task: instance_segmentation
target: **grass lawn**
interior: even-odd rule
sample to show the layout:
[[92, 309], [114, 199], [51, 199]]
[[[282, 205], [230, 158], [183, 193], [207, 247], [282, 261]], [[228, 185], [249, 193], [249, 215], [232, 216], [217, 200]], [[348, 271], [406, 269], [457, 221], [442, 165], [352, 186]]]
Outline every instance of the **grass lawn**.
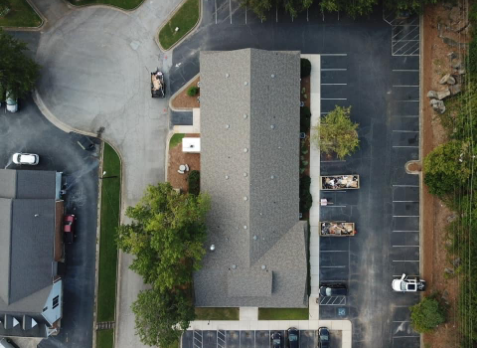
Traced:
[[[182, 6], [166, 24], [161, 30], [159, 34], [159, 41], [163, 48], [167, 50], [182, 38], [189, 30], [195, 26], [199, 19], [200, 9], [200, 0], [187, 0]], [[175, 27], [179, 27], [179, 31], [175, 32]]]
[[170, 149], [175, 147], [180, 144], [185, 135], [186, 134], [181, 133], [177, 133], [172, 136], [170, 140], [169, 147]]
[[309, 320], [309, 315], [308, 308], [259, 308], [259, 320]]
[[113, 329], [109, 329], [107, 330], [99, 330], [96, 332], [97, 336], [96, 348], [113, 348], [114, 342], [114, 331]]
[[31, 7], [26, 0], [9, 0], [11, 7], [10, 12], [4, 17], [0, 17], [0, 26], [13, 27], [37, 27], [41, 25], [42, 21], [41, 19], [37, 14]]
[[223, 308], [203, 307], [199, 308], [195, 307], [196, 320], [239, 320], [239, 308]]
[[98, 321], [113, 321], [115, 309], [117, 250], [116, 240], [117, 228], [119, 224], [120, 198], [120, 161], [118, 156], [111, 146], [105, 143], [104, 149], [103, 170], [107, 172], [102, 180], [100, 242], [99, 263], [98, 298], [97, 315]]
[[67, 0], [72, 4], [78, 6], [88, 5], [93, 4], [97, 4], [112, 5], [126, 10], [130, 10], [135, 8], [141, 4], [144, 0], [77, 0]]

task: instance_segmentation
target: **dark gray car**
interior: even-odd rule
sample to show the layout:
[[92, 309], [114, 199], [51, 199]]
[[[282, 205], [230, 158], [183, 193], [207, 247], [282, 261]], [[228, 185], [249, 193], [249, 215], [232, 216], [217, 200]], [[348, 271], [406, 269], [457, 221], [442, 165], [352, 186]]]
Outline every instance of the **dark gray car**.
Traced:
[[329, 296], [347, 296], [348, 292], [347, 288], [345, 284], [337, 283], [335, 284], [322, 284], [319, 289], [321, 298], [322, 297]]
[[299, 330], [293, 327], [291, 328], [289, 328], [287, 332], [287, 338], [288, 348], [298, 348], [299, 346]]

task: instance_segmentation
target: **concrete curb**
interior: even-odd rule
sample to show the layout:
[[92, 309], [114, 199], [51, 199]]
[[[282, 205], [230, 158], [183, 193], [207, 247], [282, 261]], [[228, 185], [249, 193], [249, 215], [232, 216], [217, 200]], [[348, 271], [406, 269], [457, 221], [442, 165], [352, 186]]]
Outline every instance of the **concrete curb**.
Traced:
[[188, 109], [184, 108], [177, 108], [173, 107], [172, 102], [173, 99], [178, 95], [185, 90], [190, 83], [198, 77], [200, 76], [200, 72], [197, 74], [191, 79], [186, 83], [177, 91], [170, 97], [169, 102], [169, 107], [172, 111], [177, 112], [192, 112], [193, 108]]
[[[419, 50], [420, 53], [419, 58], [419, 109], [419, 161], [422, 166], [424, 160], [423, 155], [423, 143], [424, 145], [423, 136], [423, 91], [424, 75], [423, 71], [424, 39], [424, 19], [423, 15], [420, 15], [419, 24], [420, 24], [419, 33], [420, 37]], [[423, 275], [425, 257], [424, 252], [425, 251], [423, 238], [424, 222], [424, 206], [423, 202], [424, 192], [424, 184], [423, 175], [419, 175], [419, 252], [419, 273]], [[420, 346], [424, 348], [424, 335], [420, 334]], [[423, 299], [423, 294], [421, 294], [419, 298]], [[405, 167], [407, 172], [408, 162]], [[421, 172], [416, 174], [422, 174], [422, 167], [421, 168]]]
[[98, 137], [96, 133], [81, 130], [70, 126], [61, 121], [53, 115], [51, 111], [47, 108], [39, 94], [37, 89], [35, 89], [32, 95], [35, 103], [41, 112], [45, 117], [49, 121], [58, 128], [67, 133], [73, 132], [84, 135], [92, 137]]
[[63, 0], [63, 1], [70, 9], [75, 10], [79, 10], [85, 8], [93, 7], [106, 8], [110, 9], [117, 10], [126, 14], [127, 14], [131, 13], [135, 11], [144, 4], [145, 0], [142, 0], [135, 8], [128, 10], [129, 9], [124, 9], [120, 7], [114, 5], [102, 4], [93, 4], [75, 5], [70, 2], [67, 0]]
[[4, 27], [0, 26], [3, 30], [8, 31], [15, 31], [36, 32], [42, 30], [48, 21], [46, 17], [42, 14], [34, 3], [30, 0], [26, 0], [27, 2], [34, 11], [40, 18], [42, 22], [39, 26], [35, 27]]
[[173, 130], [169, 130], [169, 131], [166, 138], [166, 144], [165, 163], [165, 174], [164, 176], [165, 180], [163, 181], [167, 182], [168, 167], [169, 157], [169, 144], [172, 137], [175, 134]]
[[203, 2], [204, 1], [200, 0], [199, 13], [199, 18], [196, 24], [178, 41], [174, 44], [167, 50], [163, 48], [159, 41], [159, 34], [162, 29], [169, 21], [178, 11], [187, 0], [184, 0], [180, 3], [176, 7], [167, 18], [162, 25], [160, 25], [155, 34], [154, 39], [160, 50], [165, 53], [166, 52], [171, 51], [180, 44], [191, 35], [193, 34], [200, 25], [202, 21], [203, 15]]
[[[95, 262], [95, 277], [94, 300], [93, 325], [92, 340], [93, 347], [96, 347], [97, 336], [96, 332], [97, 320], [98, 290], [99, 286], [98, 282], [99, 278], [99, 258], [100, 242], [101, 220], [101, 213], [102, 191], [102, 180], [99, 180], [98, 187], [97, 215], [96, 243]], [[101, 142], [100, 151], [101, 155], [98, 169], [99, 177], [103, 171], [104, 155], [104, 142]]]

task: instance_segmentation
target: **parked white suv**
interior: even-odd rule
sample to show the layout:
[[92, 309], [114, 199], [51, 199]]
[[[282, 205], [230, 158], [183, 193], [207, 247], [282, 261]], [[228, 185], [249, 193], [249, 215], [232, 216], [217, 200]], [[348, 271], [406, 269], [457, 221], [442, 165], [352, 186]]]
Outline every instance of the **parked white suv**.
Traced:
[[21, 153], [14, 153], [12, 159], [15, 164], [37, 165], [39, 162], [39, 157], [37, 154]]
[[18, 100], [12, 96], [10, 96], [10, 92], [7, 92], [6, 95], [6, 108], [8, 112], [14, 113], [18, 111]]

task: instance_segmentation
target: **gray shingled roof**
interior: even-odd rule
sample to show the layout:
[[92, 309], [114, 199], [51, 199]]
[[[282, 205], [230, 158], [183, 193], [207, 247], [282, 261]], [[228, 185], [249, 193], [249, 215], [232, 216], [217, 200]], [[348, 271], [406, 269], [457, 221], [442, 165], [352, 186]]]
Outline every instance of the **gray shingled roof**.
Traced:
[[[253, 49], [247, 49], [230, 52], [201, 52], [201, 190], [211, 195], [211, 209], [207, 217], [208, 235], [207, 246], [214, 244], [217, 248], [204, 257], [202, 270], [194, 274], [197, 306], [249, 306], [272, 307], [303, 307], [307, 305], [306, 295], [306, 259], [305, 244], [306, 224], [299, 221], [299, 136], [300, 60], [299, 52], [272, 52]], [[292, 257], [284, 259], [288, 253], [293, 253]]]
[[55, 199], [56, 191], [56, 171], [17, 170], [7, 169], [0, 169], [0, 198], [33, 199]]
[[[0, 312], [10, 310], [10, 305], [37, 292], [52, 285], [54, 277], [53, 271], [55, 226], [55, 199], [27, 199], [15, 200], [0, 198], [0, 223], [9, 219], [10, 223], [0, 225], [0, 240], [11, 242], [2, 244], [1, 251], [10, 257], [3, 256], [0, 277], [2, 284], [0, 288]], [[41, 295], [36, 303], [33, 298], [29, 303], [28, 312], [41, 311], [47, 298]]]

